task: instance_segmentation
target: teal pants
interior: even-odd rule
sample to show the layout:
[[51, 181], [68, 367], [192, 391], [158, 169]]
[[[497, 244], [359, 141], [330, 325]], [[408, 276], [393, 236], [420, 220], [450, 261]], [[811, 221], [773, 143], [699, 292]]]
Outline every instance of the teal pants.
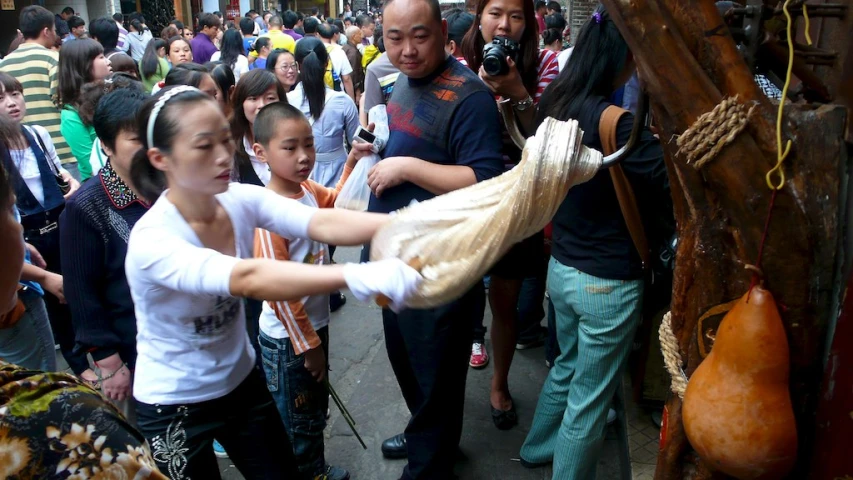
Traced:
[[598, 278], [566, 266], [551, 258], [548, 275], [548, 290], [555, 309], [557, 337], [561, 351], [549, 373], [540, 395], [531, 429], [521, 449], [521, 458], [532, 463], [545, 463], [553, 461], [553, 478], [563, 480], [594, 480], [599, 451], [603, 441], [606, 424], [606, 416], [632, 346], [634, 334], [641, 318], [642, 280], [614, 280]]

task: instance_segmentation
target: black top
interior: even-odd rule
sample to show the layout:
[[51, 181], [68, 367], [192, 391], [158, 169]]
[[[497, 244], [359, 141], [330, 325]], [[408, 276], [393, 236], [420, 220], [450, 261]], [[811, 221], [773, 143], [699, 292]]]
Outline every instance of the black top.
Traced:
[[95, 362], [118, 352], [123, 360], [132, 368], [136, 357], [136, 322], [133, 302], [125, 274], [125, 261], [128, 237], [133, 226], [148, 211], [149, 206], [136, 196], [114, 171], [109, 161], [96, 176], [84, 182], [78, 192], [69, 199], [60, 220], [60, 247], [63, 270], [64, 293], [71, 311], [78, 348], [91, 352]]
[[[641, 278], [643, 274], [641, 262], [622, 215], [609, 172], [602, 169], [589, 182], [572, 187], [553, 219], [553, 236], [552, 255], [558, 262], [599, 278], [627, 280]], [[653, 238], [655, 231], [648, 221], [656, 215], [671, 215], [672, 204], [662, 148], [658, 140], [647, 130], [643, 130], [637, 149], [620, 163], [635, 192], [651, 245], [655, 245]], [[594, 97], [585, 102], [577, 119], [583, 132], [583, 145], [602, 151], [598, 127], [601, 114], [611, 104], [602, 97]], [[617, 143], [620, 148], [628, 142], [634, 117], [630, 112], [621, 117], [617, 130]]]
[[56, 32], [60, 39], [61, 39], [66, 35], [70, 34], [70, 29], [67, 23], [59, 14], [55, 14], [55, 22]]

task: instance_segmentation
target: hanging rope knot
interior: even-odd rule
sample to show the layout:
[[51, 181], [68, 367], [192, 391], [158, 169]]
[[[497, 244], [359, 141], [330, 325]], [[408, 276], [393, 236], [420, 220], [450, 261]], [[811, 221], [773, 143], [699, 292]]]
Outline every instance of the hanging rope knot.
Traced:
[[715, 158], [724, 147], [733, 141], [746, 126], [756, 107], [754, 103], [748, 110], [745, 104], [738, 103], [738, 96], [726, 97], [712, 110], [702, 115], [678, 138], [677, 143], [679, 147], [677, 154], [686, 156], [688, 163], [699, 169]]
[[661, 351], [664, 357], [666, 367], [671, 377], [671, 391], [683, 399], [687, 385], [688, 379], [682, 368], [683, 363], [677, 339], [672, 329], [671, 320], [672, 316], [670, 311], [664, 315], [659, 331], [659, 338], [661, 346]]

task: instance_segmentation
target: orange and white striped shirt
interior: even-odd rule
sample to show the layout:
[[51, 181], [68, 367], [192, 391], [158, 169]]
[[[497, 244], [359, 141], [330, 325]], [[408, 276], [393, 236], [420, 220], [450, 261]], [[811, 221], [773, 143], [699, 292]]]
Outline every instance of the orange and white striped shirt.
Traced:
[[[328, 293], [287, 301], [264, 302], [260, 320], [260, 330], [269, 337], [278, 339], [290, 338], [295, 354], [301, 354], [310, 349], [320, 346], [321, 342], [315, 331], [329, 325], [330, 314]], [[286, 238], [262, 229], [255, 229], [254, 257], [321, 265], [329, 263], [328, 246], [323, 243], [306, 238]], [[350, 167], [345, 167], [342, 176], [335, 189], [327, 188], [311, 180], [302, 183], [302, 193], [289, 197], [305, 205], [317, 208], [333, 208], [337, 196], [352, 171]]]

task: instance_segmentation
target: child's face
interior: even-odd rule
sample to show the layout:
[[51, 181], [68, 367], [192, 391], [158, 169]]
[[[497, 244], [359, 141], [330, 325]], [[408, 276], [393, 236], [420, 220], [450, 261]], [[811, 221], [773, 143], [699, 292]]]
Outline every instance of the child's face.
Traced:
[[256, 148], [259, 160], [267, 162], [272, 173], [278, 177], [296, 183], [300, 183], [307, 180], [314, 166], [316, 153], [315, 152], [313, 131], [306, 119], [291, 119], [278, 122], [275, 129], [275, 135], [271, 139], [267, 147], [261, 147], [261, 152]]
[[21, 121], [26, 115], [26, 105], [22, 92], [16, 91], [8, 91], [0, 90], [0, 114], [16, 123]]
[[246, 98], [243, 102], [244, 115], [250, 124], [254, 124], [255, 119], [260, 110], [265, 106], [271, 103], [277, 102], [281, 100], [278, 95], [277, 89], [275, 84], [273, 84], [259, 96], [251, 96]]

